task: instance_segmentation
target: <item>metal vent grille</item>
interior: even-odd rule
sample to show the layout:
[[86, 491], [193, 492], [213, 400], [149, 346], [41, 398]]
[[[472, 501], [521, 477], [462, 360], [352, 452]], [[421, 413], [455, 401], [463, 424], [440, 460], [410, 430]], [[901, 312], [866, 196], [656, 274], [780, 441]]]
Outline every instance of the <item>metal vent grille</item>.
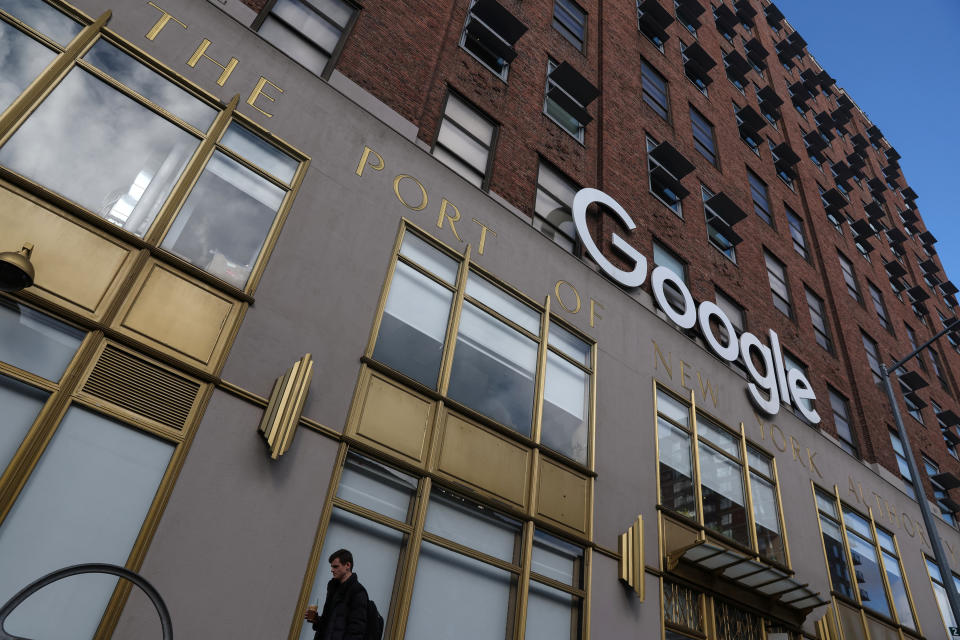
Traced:
[[181, 377], [161, 367], [111, 346], [107, 345], [83, 388], [85, 392], [166, 426], [181, 430], [186, 424], [200, 388], [198, 383]]

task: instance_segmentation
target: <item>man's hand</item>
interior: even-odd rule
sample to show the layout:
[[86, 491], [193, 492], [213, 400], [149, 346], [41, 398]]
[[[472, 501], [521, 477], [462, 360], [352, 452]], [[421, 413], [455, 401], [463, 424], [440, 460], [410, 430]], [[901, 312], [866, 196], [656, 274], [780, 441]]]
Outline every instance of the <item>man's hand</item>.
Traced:
[[312, 623], [316, 622], [319, 618], [317, 611], [314, 609], [309, 609], [305, 611], [304, 615], [304, 619]]

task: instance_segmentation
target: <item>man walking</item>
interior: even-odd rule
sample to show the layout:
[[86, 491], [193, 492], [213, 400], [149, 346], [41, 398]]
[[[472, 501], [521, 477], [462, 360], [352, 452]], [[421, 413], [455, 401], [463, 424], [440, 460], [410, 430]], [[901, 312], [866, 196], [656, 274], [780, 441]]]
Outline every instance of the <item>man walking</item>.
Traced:
[[332, 577], [328, 584], [326, 597], [322, 610], [319, 615], [314, 610], [307, 610], [304, 616], [307, 621], [311, 622], [316, 633], [313, 640], [364, 640], [367, 628], [368, 596], [353, 570], [354, 561], [351, 552], [345, 549], [341, 549], [334, 552], [329, 558]]

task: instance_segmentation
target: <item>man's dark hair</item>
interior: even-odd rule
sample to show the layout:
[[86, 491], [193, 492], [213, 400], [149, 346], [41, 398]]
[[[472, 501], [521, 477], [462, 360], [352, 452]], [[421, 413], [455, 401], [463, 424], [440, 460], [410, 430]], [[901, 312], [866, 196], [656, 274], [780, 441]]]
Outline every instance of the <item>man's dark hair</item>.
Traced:
[[344, 549], [339, 549], [331, 554], [328, 559], [328, 563], [332, 563], [336, 559], [343, 565], [349, 564], [352, 570], [354, 562], [352, 553], [348, 550]]

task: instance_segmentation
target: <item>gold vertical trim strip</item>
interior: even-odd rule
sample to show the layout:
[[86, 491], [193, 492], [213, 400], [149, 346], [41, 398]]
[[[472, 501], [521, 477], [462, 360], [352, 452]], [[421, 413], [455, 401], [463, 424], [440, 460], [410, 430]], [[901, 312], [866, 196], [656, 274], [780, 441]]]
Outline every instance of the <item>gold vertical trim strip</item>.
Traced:
[[400, 598], [397, 604], [397, 613], [395, 626], [389, 630], [385, 630], [385, 638], [402, 638], [405, 631], [410, 612], [414, 584], [428, 505], [432, 488], [432, 479], [428, 477], [423, 477], [418, 488], [417, 500], [412, 523], [413, 532], [409, 537], [407, 543], [407, 553], [403, 566], [399, 583], [399, 590]]
[[755, 518], [755, 506], [753, 502], [752, 489], [752, 478], [748, 455], [744, 423], [741, 420], [739, 434], [740, 434], [741, 468], [744, 480], [745, 497], [747, 505], [747, 518], [749, 529], [749, 537], [752, 549], [759, 555], [759, 548]]
[[[661, 489], [660, 466], [659, 431], [658, 394], [658, 384], [656, 379], [652, 379], [653, 399], [654, 439], [656, 466], [656, 489], [657, 503], [658, 505], [662, 502]], [[657, 515], [658, 550], [657, 567], [662, 572], [663, 568], [664, 544], [662, 526], [662, 512], [658, 510]]]
[[[912, 592], [908, 583], [898, 542], [896, 535], [891, 534], [894, 542], [894, 547], [902, 579], [903, 579], [907, 597], [914, 623], [916, 627], [916, 632], [923, 637], [922, 626], [916, 608]], [[923, 560], [924, 569], [926, 570], [926, 562]], [[921, 552], [921, 559], [924, 558], [922, 550]], [[929, 580], [929, 571], [927, 574]]]
[[592, 613], [592, 599], [591, 595], [592, 589], [592, 579], [593, 547], [587, 547], [585, 551], [584, 560], [584, 579], [583, 586], [585, 593], [583, 604], [583, 620], [582, 624], [583, 636], [583, 640], [590, 640], [590, 636]]
[[527, 607], [529, 596], [529, 588], [532, 558], [534, 534], [534, 522], [528, 520], [523, 524], [520, 571], [516, 606], [515, 627], [514, 637], [518, 640], [524, 640], [527, 616]]
[[468, 244], [464, 253], [457, 278], [455, 296], [448, 321], [447, 332], [445, 338], [445, 349], [441, 362], [438, 390], [443, 396], [447, 394], [460, 318], [470, 266], [472, 246]]
[[[792, 570], [792, 565], [785, 516], [785, 512], [782, 499], [776, 457], [771, 455], [771, 460], [773, 475], [778, 511], [778, 516], [782, 534], [785, 557], [787, 568]], [[816, 509], [815, 494], [814, 496], [814, 508]], [[822, 541], [822, 533], [821, 535], [821, 543]]]
[[27, 87], [13, 102], [0, 117], [0, 144], [2, 144], [12, 132], [15, 125], [23, 119], [36, 105], [41, 97], [54, 88], [58, 81], [67, 73], [83, 50], [99, 36], [100, 32], [113, 13], [108, 10], [95, 21], [82, 29], [79, 33], [67, 46]]
[[633, 524], [618, 538], [619, 544], [620, 557], [618, 565], [619, 579], [630, 587], [642, 602], [645, 597], [644, 572], [645, 564], [643, 545], [643, 522], [642, 515], [638, 515]]
[[375, 315], [375, 320], [370, 334], [365, 352], [365, 357], [372, 358], [384, 311], [396, 268], [399, 253], [402, 242], [408, 227], [407, 223], [405, 219], [401, 219], [399, 231], [395, 240], [386, 277], [381, 290], [378, 304]]
[[143, 238], [147, 243], [159, 246], [174, 218], [198, 179], [215, 149], [217, 141], [229, 125], [240, 98], [240, 94], [235, 94], [225, 109], [218, 114], [206, 135], [201, 141]]
[[341, 441], [325, 497], [324, 504], [318, 523], [313, 547], [306, 568], [298, 600], [294, 610], [288, 640], [298, 640], [304, 620], [303, 613], [306, 609], [320, 560], [320, 556], [331, 517], [333, 508], [333, 500], [337, 491], [348, 451], [348, 445]]
[[596, 422], [597, 400], [597, 382], [598, 346], [595, 341], [591, 346], [591, 360], [590, 387], [589, 424], [588, 423], [589, 440], [588, 463], [589, 468], [592, 472], [596, 470]]
[[270, 449], [272, 459], [276, 460], [288, 450], [293, 440], [309, 388], [313, 372], [313, 362], [311, 354], [307, 353], [299, 360], [283, 375], [276, 380], [266, 409], [258, 429], [265, 439]]
[[535, 376], [534, 411], [531, 437], [537, 444], [541, 442], [542, 427], [543, 405], [545, 398], [545, 384], [547, 361], [548, 341], [550, 318], [550, 296], [546, 296], [544, 304], [544, 310], [541, 315], [540, 336], [537, 360], [537, 369]]
[[[843, 506], [840, 497], [838, 486], [835, 484], [833, 488], [834, 499], [839, 521], [838, 523], [843, 541], [848, 574], [850, 574], [851, 579], [855, 578], [855, 568], [845, 524]], [[862, 614], [862, 602], [859, 588], [854, 589], [857, 604], [861, 607], [861, 616]], [[872, 521], [872, 513], [868, 507], [868, 514]]]
[[[870, 524], [870, 528], [873, 540], [874, 551], [877, 555], [882, 581], [884, 588], [891, 619], [900, 623], [899, 618], [893, 598], [887, 574], [886, 563], [884, 557], [883, 550], [880, 545], [875, 521], [872, 510], [868, 507], [868, 512]], [[906, 581], [901, 567], [901, 576], [904, 580], [904, 584], [906, 587]]]
[[700, 525], [705, 527], [705, 516], [703, 508], [699, 452], [698, 427], [695, 393], [692, 389], [690, 392], [690, 405], [689, 414], [691, 429], [691, 441], [693, 464], [692, 470], [696, 504], [696, 520]]

